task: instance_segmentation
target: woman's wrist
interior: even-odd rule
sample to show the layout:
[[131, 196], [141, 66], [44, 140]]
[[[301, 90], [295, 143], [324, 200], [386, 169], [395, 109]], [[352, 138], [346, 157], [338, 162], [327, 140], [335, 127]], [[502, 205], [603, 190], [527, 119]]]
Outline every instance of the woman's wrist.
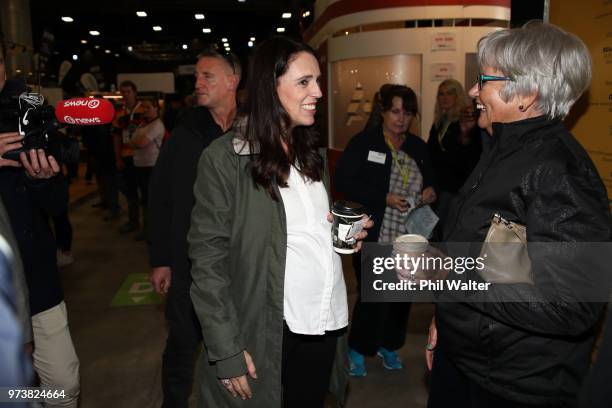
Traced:
[[239, 377], [247, 373], [247, 368], [246, 361], [242, 350], [240, 352], [232, 356], [222, 360], [216, 361], [216, 370], [218, 378], [232, 378]]

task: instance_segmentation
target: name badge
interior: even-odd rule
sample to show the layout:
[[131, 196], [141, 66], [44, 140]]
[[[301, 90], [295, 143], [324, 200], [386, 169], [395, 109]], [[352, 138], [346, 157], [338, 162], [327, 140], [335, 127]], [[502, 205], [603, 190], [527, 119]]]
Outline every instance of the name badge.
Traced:
[[385, 164], [386, 158], [386, 154], [384, 153], [373, 151], [369, 151], [368, 157], [368, 161], [377, 163], [381, 164]]

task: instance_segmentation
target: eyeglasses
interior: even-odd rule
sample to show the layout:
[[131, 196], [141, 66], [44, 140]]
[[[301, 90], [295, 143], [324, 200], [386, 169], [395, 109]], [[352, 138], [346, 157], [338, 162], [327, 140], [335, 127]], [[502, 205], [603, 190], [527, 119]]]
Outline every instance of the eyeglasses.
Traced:
[[513, 79], [509, 77], [494, 76], [481, 74], [478, 74], [477, 79], [478, 87], [481, 91], [483, 87], [486, 82], [491, 81], [513, 81]]
[[240, 67], [239, 61], [235, 54], [225, 50], [219, 50], [213, 47], [208, 47], [198, 55], [198, 59], [205, 57], [218, 58], [222, 59], [228, 63], [232, 70], [232, 73], [235, 74], [238, 72], [236, 67]]
[[217, 51], [220, 56], [229, 64], [232, 69], [232, 74], [236, 74], [235, 62], [236, 56], [230, 52], [226, 51]]

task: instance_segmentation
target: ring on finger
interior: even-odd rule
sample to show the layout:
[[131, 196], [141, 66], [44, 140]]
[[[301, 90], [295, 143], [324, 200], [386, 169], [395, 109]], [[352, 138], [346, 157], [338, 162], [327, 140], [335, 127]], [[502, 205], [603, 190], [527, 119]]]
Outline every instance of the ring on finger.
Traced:
[[220, 380], [221, 382], [226, 388], [231, 386], [231, 382], [230, 379], [222, 379]]

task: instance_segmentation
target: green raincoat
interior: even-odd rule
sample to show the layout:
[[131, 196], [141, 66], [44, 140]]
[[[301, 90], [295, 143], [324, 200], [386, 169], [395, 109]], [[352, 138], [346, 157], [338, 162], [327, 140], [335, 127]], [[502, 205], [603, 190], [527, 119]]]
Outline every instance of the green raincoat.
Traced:
[[[281, 369], [283, 334], [284, 277], [287, 241], [286, 218], [282, 201], [275, 201], [261, 188], [256, 188], [250, 174], [247, 170], [252, 155], [246, 143], [233, 132], [229, 132], [211, 144], [201, 155], [194, 191], [196, 202], [192, 213], [191, 228], [188, 235], [193, 281], [190, 294], [202, 328], [205, 348], [201, 356], [199, 376], [200, 388], [198, 408], [248, 407], [281, 408]], [[254, 398], [244, 401], [234, 397], [220, 384], [218, 378], [236, 377], [247, 373], [243, 350], [248, 351], [252, 356], [258, 376], [257, 380], [248, 379]], [[347, 349], [345, 335], [339, 338], [330, 389], [341, 407], [343, 403], [348, 379]], [[325, 161], [324, 183], [329, 193], [327, 165]]]

